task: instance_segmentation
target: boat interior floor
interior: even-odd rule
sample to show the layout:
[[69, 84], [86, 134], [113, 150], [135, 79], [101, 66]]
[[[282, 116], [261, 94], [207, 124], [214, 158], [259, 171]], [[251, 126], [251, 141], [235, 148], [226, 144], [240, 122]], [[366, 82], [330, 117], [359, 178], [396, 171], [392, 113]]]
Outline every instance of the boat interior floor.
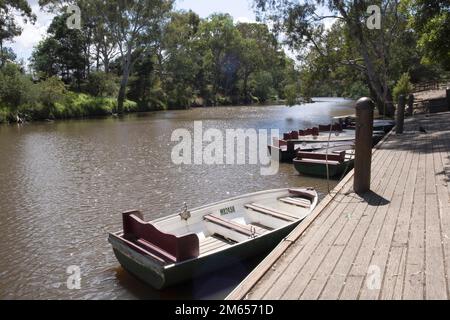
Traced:
[[201, 240], [199, 250], [200, 248], [200, 255], [203, 255], [209, 252], [219, 249], [223, 249], [223, 248], [232, 246], [235, 242], [233, 241], [228, 240], [224, 238], [219, 235], [214, 234]]

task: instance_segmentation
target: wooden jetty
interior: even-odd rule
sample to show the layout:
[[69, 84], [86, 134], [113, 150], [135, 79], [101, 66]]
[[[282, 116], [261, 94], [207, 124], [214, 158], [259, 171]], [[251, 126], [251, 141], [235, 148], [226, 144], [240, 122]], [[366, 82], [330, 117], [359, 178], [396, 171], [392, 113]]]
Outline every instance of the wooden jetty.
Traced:
[[226, 299], [232, 300], [241, 299], [410, 299], [450, 299], [450, 112], [437, 114], [418, 116], [405, 120], [404, 134], [389, 133], [373, 150], [372, 160], [371, 191], [360, 196], [353, 192], [354, 171], [350, 172], [331, 193], [319, 205], [314, 212], [285, 239]]

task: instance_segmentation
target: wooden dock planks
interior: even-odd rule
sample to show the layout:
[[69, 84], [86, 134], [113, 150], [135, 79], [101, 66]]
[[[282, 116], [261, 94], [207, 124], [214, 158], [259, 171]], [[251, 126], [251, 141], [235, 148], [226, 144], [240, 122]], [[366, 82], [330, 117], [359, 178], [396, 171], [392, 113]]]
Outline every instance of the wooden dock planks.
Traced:
[[[450, 113], [410, 118], [405, 125], [405, 135], [390, 134], [373, 154], [371, 192], [362, 198], [352, 192], [353, 181], [351, 172], [315, 211], [305, 224], [301, 224], [288, 238], [288, 243], [279, 244], [274, 255], [269, 255], [245, 281], [229, 295], [228, 299], [443, 299], [449, 299], [450, 248]], [[429, 134], [418, 133], [419, 126], [425, 127]]]

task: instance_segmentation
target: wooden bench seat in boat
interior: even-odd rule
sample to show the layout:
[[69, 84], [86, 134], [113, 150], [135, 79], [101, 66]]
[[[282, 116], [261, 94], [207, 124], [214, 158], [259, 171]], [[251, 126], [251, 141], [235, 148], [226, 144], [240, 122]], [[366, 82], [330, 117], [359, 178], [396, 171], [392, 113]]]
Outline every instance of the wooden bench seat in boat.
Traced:
[[261, 235], [260, 234], [257, 230], [257, 229], [251, 226], [242, 224], [216, 216], [212, 215], [213, 214], [209, 214], [202, 217], [207, 221], [216, 224], [223, 227], [237, 232], [241, 234], [249, 237], [257, 235]]
[[338, 153], [332, 152], [332, 153], [312, 152], [304, 152], [298, 151], [297, 156], [298, 160], [320, 160], [327, 161], [325, 160], [332, 161], [341, 162], [341, 163], [345, 161], [345, 156], [346, 152], [342, 151]]
[[125, 243], [134, 249], [139, 246], [142, 250], [136, 250], [143, 254], [148, 253], [152, 256], [167, 263], [171, 263], [183, 261], [194, 258], [199, 257], [199, 237], [195, 234], [190, 234], [179, 237], [175, 235], [162, 232], [151, 223], [143, 221], [142, 213], [138, 211], [129, 211], [122, 214], [123, 220], [123, 238]]
[[285, 203], [292, 205], [294, 205], [306, 208], [310, 208], [311, 206], [311, 201], [303, 198], [285, 197], [283, 198], [279, 198], [278, 200]]
[[302, 159], [300, 160], [296, 160], [296, 162], [301, 163], [309, 164], [307, 163], [314, 164], [321, 164], [338, 165], [342, 163], [343, 162], [338, 161], [328, 160], [329, 161], [324, 160], [312, 159]]
[[286, 221], [291, 222], [297, 221], [298, 219], [299, 218], [287, 212], [282, 211], [267, 207], [254, 203], [251, 204], [249, 204], [245, 205], [245, 208], [264, 214]]

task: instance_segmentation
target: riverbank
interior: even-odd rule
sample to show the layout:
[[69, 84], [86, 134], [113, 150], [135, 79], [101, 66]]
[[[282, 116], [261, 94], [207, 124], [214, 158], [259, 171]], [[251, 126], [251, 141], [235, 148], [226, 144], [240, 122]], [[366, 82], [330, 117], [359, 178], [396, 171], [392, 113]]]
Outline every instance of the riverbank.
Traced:
[[[69, 93], [62, 101], [46, 104], [39, 101], [34, 104], [28, 104], [20, 106], [17, 110], [11, 110], [8, 108], [0, 106], [0, 123], [18, 123], [34, 121], [59, 120], [95, 117], [113, 115], [115, 110], [117, 110], [117, 99], [108, 97], [96, 97], [85, 94], [77, 93]], [[139, 112], [138, 104], [132, 101], [126, 100], [124, 104], [124, 113]]]
[[[80, 93], [71, 93], [71, 96], [63, 103], [56, 103], [52, 106], [48, 107], [42, 105], [38, 102], [37, 105], [21, 107], [19, 112], [13, 112], [4, 107], [0, 106], [0, 124], [56, 120], [92, 119], [102, 117], [115, 116], [117, 108], [117, 99], [110, 97], [96, 97]], [[142, 109], [135, 101], [126, 100], [124, 106], [124, 114], [130, 114], [144, 112], [154, 112], [176, 110], [197, 109], [223, 107], [230, 107], [230, 105], [198, 106], [193, 106], [186, 108], [154, 109]], [[263, 103], [243, 104], [232, 105], [234, 107], [255, 106], [286, 105], [286, 100], [277, 100], [275, 101], [268, 101]], [[304, 103], [314, 103], [315, 101], [303, 102], [299, 101], [299, 104]]]

